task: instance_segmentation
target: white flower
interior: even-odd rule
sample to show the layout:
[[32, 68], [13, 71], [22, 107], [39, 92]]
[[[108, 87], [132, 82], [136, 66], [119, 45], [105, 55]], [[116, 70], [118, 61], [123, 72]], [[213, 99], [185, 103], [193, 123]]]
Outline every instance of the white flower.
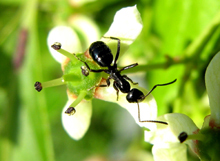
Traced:
[[[73, 93], [74, 89], [68, 89], [68, 101], [63, 109], [62, 116], [62, 122], [65, 130], [72, 138], [77, 140], [83, 137], [89, 126], [92, 112], [92, 107], [91, 100], [85, 99], [87, 90], [83, 90], [77, 94]], [[126, 51], [129, 46], [136, 38], [139, 34], [142, 28], [142, 24], [141, 20], [140, 15], [135, 5], [134, 7], [129, 7], [123, 8], [116, 13], [114, 20], [109, 30], [104, 36], [109, 36], [116, 37], [121, 39], [121, 45], [120, 56]], [[72, 28], [67, 26], [57, 26], [51, 30], [48, 36], [48, 44], [49, 48], [56, 42], [61, 43], [62, 47], [60, 47], [68, 52], [66, 52], [70, 57], [74, 57], [70, 53], [80, 52], [80, 47], [78, 38], [76, 34]], [[69, 61], [70, 60], [53, 49], [49, 49], [52, 55], [58, 62], [62, 64], [63, 70], [65, 65], [66, 66]], [[113, 54], [117, 53], [116, 52], [116, 47], [117, 41], [104, 38], [100, 39], [105, 42], [111, 49]], [[76, 111], [75, 115], [68, 115], [64, 112], [71, 106], [75, 107]], [[79, 85], [79, 83], [83, 83], [80, 79], [84, 79], [82, 73], [78, 73], [79, 80], [75, 85]], [[58, 81], [65, 82], [64, 76]], [[102, 89], [114, 89], [111, 87], [107, 88]], [[113, 97], [111, 101], [116, 101]], [[81, 63], [79, 60], [73, 60], [78, 62]], [[100, 82], [96, 82], [93, 86], [99, 83]], [[74, 78], [77, 78], [77, 75], [74, 75]], [[122, 104], [121, 100], [118, 104]], [[93, 75], [91, 73], [89, 76]], [[131, 106], [128, 102], [127, 104]], [[73, 81], [77, 81], [76, 79]]]

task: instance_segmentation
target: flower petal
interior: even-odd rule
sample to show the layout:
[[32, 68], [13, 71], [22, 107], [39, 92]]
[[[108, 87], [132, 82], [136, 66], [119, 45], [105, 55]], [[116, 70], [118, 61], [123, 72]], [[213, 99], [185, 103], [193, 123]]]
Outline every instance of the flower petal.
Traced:
[[68, 101], [63, 109], [62, 114], [62, 123], [64, 128], [69, 135], [71, 137], [76, 140], [78, 140], [82, 138], [88, 129], [88, 126], [89, 128], [92, 112], [92, 105], [91, 101], [86, 101], [84, 100], [77, 105], [76, 109], [76, 113], [73, 115], [69, 115], [64, 112], [69, 108], [69, 107], [74, 100], [75, 99], [69, 99], [69, 101]]
[[54, 58], [54, 59], [60, 63], [62, 63], [66, 58], [66, 57], [62, 55], [52, 48], [50, 47], [56, 42], [62, 43], [61, 44], [63, 49], [71, 53], [76, 52], [82, 52], [81, 45], [80, 41], [77, 35], [73, 29], [67, 26], [56, 26], [50, 31], [47, 39], [47, 43], [49, 50], [51, 54]]
[[[114, 17], [113, 23], [111, 25], [109, 29], [104, 35], [106, 37], [114, 37], [118, 38], [122, 40], [121, 43], [120, 56], [127, 50], [129, 46], [137, 37], [140, 33], [143, 27], [142, 22], [139, 11], [137, 9], [136, 4], [135, 6], [122, 8], [121, 10], [117, 11]], [[104, 41], [110, 48], [111, 49], [113, 54], [115, 54], [117, 49], [116, 45], [117, 41], [104, 38], [102, 38], [101, 41]]]
[[[184, 131], [185, 132], [188, 134], [193, 134], [193, 133], [198, 131], [199, 129], [189, 117], [183, 114], [177, 113], [174, 113], [170, 114], [166, 114], [159, 117], [158, 116], [158, 120], [164, 121], [168, 123], [169, 124], [165, 126], [163, 125], [157, 124], [157, 129], [153, 131], [145, 131], [145, 141], [153, 144], [170, 143], [179, 143], [178, 137], [180, 133]], [[193, 142], [192, 140], [188, 140], [184, 143], [187, 143], [192, 149], [193, 147]]]
[[[143, 122], [139, 122], [138, 113], [138, 107], [136, 103], [129, 103], [126, 99], [126, 94], [121, 94], [123, 93], [119, 92], [119, 99], [118, 101], [116, 100], [117, 98], [116, 92], [112, 85], [108, 86], [110, 87], [100, 87], [96, 89], [95, 97], [106, 101], [114, 102], [118, 104], [122, 107], [126, 109], [132, 116], [138, 125], [142, 127], [145, 127], [152, 130], [155, 129], [156, 129], [156, 127], [155, 123], [147, 122], [141, 123]], [[149, 95], [145, 100], [139, 103], [140, 111], [140, 120], [144, 121], [145, 120], [156, 120], [157, 116], [157, 107], [156, 102], [152, 95]], [[140, 90], [146, 94], [147, 92], [148, 91], [144, 89], [139, 87], [140, 86], [135, 86], [135, 88], [139, 88]], [[104, 80], [99, 84], [105, 84]], [[133, 85], [132, 88], [134, 87]]]
[[[126, 95], [124, 94], [122, 94], [118, 97], [120, 97], [118, 101], [112, 101], [116, 103], [117, 103], [122, 107], [126, 109], [131, 114], [135, 121], [139, 126], [148, 128], [148, 129], [152, 130], [156, 129], [156, 124], [151, 122], [140, 122], [138, 116], [138, 108], [137, 103], [129, 103], [126, 99]], [[150, 96], [149, 96], [143, 101], [139, 103], [140, 113], [140, 119], [141, 121], [152, 120], [156, 120], [157, 116], [157, 107], [156, 102], [152, 95]]]
[[172, 144], [157, 144], [153, 146], [152, 151], [154, 158], [155, 161], [175, 161], [179, 160], [183, 161], [187, 161], [187, 154], [186, 152], [187, 148], [185, 144], [182, 144], [174, 143]]
[[220, 52], [218, 52], [211, 61], [207, 68], [205, 76], [205, 81], [208, 94], [209, 98], [209, 102], [211, 110], [211, 114], [210, 121], [213, 122], [214, 126], [220, 127], [220, 107], [219, 109], [220, 101], [220, 73], [219, 75], [220, 67]]
[[88, 16], [75, 14], [74, 15], [70, 17], [69, 21], [70, 23], [73, 27], [75, 29], [79, 32], [84, 41], [83, 42], [83, 47], [86, 47], [83, 51], [87, 49], [90, 45], [91, 43], [100, 39], [100, 32], [98, 26], [92, 21], [93, 20], [87, 17]]
[[107, 32], [104, 36], [112, 36], [125, 39], [128, 39], [127, 44], [128, 45], [130, 45], [137, 37], [140, 33], [142, 29], [142, 22], [139, 11], [137, 9], [136, 4], [135, 6], [122, 8], [121, 10], [117, 11], [117, 13], [116, 13], [112, 24]]

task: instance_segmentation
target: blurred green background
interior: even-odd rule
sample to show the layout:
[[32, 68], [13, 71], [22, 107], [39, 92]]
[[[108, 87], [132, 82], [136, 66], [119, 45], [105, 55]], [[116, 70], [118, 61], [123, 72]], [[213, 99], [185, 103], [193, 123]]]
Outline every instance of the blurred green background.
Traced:
[[[204, 117], [210, 113], [204, 79], [204, 74], [207, 66], [212, 57], [220, 50], [220, 0], [181, 0], [177, 1], [169, 0], [141, 0], [85, 1], [43, 0], [39, 1], [33, 0], [0, 0], [0, 107], [0, 161], [54, 161], [72, 160], [77, 161], [103, 161], [107, 160], [130, 161], [152, 160], [151, 145], [144, 141], [143, 130], [136, 125], [128, 112], [115, 104], [93, 99], [93, 113], [90, 128], [84, 137], [78, 141], [72, 140], [63, 129], [61, 122], [61, 111], [67, 100], [66, 86], [48, 88], [39, 93], [34, 90], [34, 82], [39, 81], [47, 81], [60, 77], [62, 73], [60, 66], [51, 56], [48, 50], [46, 39], [50, 29], [57, 25], [68, 23], [71, 15], [83, 15], [96, 25], [101, 36], [107, 31], [112, 22], [115, 12], [124, 7], [137, 5], [143, 21], [143, 31], [119, 61], [126, 64], [126, 60], [134, 60], [140, 66], [128, 71], [134, 74], [141, 71], [143, 80], [140, 84], [148, 89], [159, 83], [165, 83], [177, 78], [178, 80], [174, 85], [156, 89], [153, 93], [158, 105], [158, 115], [173, 112], [183, 113], [191, 117], [200, 128]], [[78, 32], [84, 52], [88, 47], [84, 42], [83, 33]], [[188, 156], [189, 160], [199, 160], [189, 152]]]

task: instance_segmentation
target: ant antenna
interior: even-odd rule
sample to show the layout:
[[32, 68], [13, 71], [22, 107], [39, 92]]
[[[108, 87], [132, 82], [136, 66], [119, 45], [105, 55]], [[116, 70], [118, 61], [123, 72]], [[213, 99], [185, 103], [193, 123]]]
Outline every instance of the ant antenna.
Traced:
[[138, 109], [138, 116], [139, 122], [145, 122], [158, 123], [166, 125], [168, 125], [168, 123], [166, 122], [154, 120], [143, 120], [145, 121], [140, 120], [140, 109], [139, 104], [137, 101]]
[[173, 83], [176, 82], [177, 79], [176, 79], [173, 81], [168, 83], [162, 84], [158, 84], [153, 87], [146, 95], [141, 98], [141, 100], [144, 100], [147, 96], [151, 94], [154, 89], [158, 86], [165, 86]]
[[[138, 108], [138, 116], [139, 122], [147, 122], [158, 123], [168, 125], [168, 123], [166, 122], [154, 120], [143, 120], [145, 121], [140, 120], [140, 110], [139, 103], [137, 102]], [[143, 100], [150, 94], [151, 94], [152, 91], [158, 86], [165, 86], [173, 83], [176, 82], [177, 79], [176, 79], [173, 81], [168, 83], [162, 84], [158, 84], [153, 87], [145, 96], [141, 97], [142, 98], [137, 101], [143, 101], [141, 100]]]

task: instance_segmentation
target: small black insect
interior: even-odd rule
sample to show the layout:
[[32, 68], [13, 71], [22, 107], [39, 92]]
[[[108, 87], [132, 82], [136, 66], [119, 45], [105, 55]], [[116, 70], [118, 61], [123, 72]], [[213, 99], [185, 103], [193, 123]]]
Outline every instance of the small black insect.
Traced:
[[125, 75], [121, 75], [121, 72], [128, 69], [132, 68], [138, 65], [138, 63], [135, 63], [124, 67], [120, 69], [117, 68], [117, 62], [120, 52], [120, 39], [113, 37], [103, 37], [106, 38], [113, 39], [118, 41], [116, 56], [113, 62], [113, 56], [110, 49], [109, 48], [105, 43], [101, 41], [97, 41], [91, 44], [89, 48], [89, 53], [90, 55], [97, 64], [102, 67], [106, 67], [108, 69], [102, 69], [96, 70], [90, 69], [90, 68], [87, 63], [81, 60], [74, 54], [77, 59], [84, 63], [90, 72], [104, 72], [108, 74], [109, 74], [109, 76], [106, 80], [106, 84], [101, 84], [94, 87], [106, 87], [110, 86], [110, 79], [114, 79], [113, 86], [116, 91], [117, 99], [118, 101], [119, 90], [123, 93], [127, 93], [127, 94], [126, 98], [129, 103], [137, 103], [138, 107], [138, 114], [139, 122], [152, 122], [166, 124], [168, 123], [161, 121], [148, 120], [144, 121], [140, 121], [140, 117], [139, 102], [143, 101], [157, 86], [163, 86], [168, 85], [173, 83], [177, 80], [175, 79], [174, 81], [164, 84], [159, 84], [155, 85], [145, 96], [140, 90], [135, 88], [131, 89], [130, 83], [134, 84], [135, 85], [139, 83], [134, 83], [130, 78]]
[[[114, 63], [113, 60], [113, 56], [110, 49], [109, 48], [105, 43], [101, 41], [97, 41], [91, 44], [89, 48], [89, 53], [90, 55], [97, 64], [102, 67], [107, 67], [107, 69], [102, 69], [96, 70], [90, 69], [90, 68], [87, 63], [81, 60], [74, 54], [78, 60], [82, 61], [86, 66], [90, 72], [104, 72], [108, 74], [109, 74], [109, 76], [106, 81], [107, 84], [104, 84], [96, 86], [94, 87], [106, 87], [110, 86], [110, 79], [114, 79], [113, 86], [116, 91], [117, 97], [117, 101], [118, 99], [118, 95], [120, 90], [123, 93], [127, 93], [130, 91], [131, 87], [129, 81], [133, 84], [135, 85], [139, 83], [134, 83], [130, 78], [125, 75], [121, 75], [121, 72], [128, 69], [132, 68], [138, 65], [138, 63], [136, 63], [126, 66], [121, 69], [118, 70], [117, 65], [117, 61], [119, 56], [120, 50], [120, 39], [113, 37], [103, 37], [113, 39], [118, 41], [116, 57], [115, 56]], [[112, 63], [113, 62], [113, 65], [111, 65]]]

